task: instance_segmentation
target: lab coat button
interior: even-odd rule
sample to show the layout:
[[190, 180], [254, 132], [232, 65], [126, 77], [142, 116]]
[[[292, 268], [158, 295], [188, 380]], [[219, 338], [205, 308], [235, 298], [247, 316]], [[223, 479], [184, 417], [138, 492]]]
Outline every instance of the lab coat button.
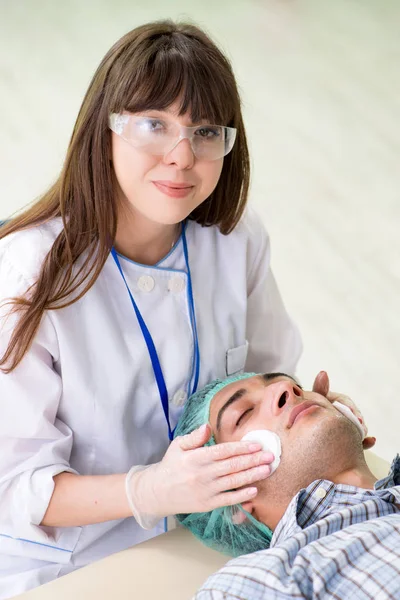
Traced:
[[153, 290], [155, 285], [155, 282], [152, 276], [141, 276], [138, 281], [138, 286], [141, 291], [145, 292], [149, 292]]
[[176, 293], [182, 292], [185, 288], [185, 282], [181, 276], [177, 275], [170, 279], [168, 283], [168, 287], [169, 291]]
[[315, 495], [318, 497], [316, 498], [324, 499], [327, 494], [326, 490], [321, 487], [320, 487], [315, 491]]
[[184, 405], [186, 401], [187, 397], [187, 393], [183, 390], [178, 390], [174, 395], [172, 401], [172, 402], [176, 407], [180, 407]]

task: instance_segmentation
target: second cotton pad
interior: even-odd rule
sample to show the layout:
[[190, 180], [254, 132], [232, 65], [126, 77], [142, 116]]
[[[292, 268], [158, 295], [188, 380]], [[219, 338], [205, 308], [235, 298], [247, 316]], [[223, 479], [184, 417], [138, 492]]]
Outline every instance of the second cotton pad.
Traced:
[[269, 430], [263, 429], [265, 430], [254, 430], [247, 433], [240, 441], [251, 441], [261, 443], [263, 451], [271, 452], [274, 456], [274, 461], [270, 464], [271, 470], [271, 474], [276, 470], [279, 465], [280, 461], [281, 453], [281, 442], [279, 436], [275, 433]]
[[364, 440], [365, 436], [364, 429], [358, 419], [351, 410], [350, 408], [343, 404], [335, 400], [332, 404], [335, 408], [355, 424], [359, 430], [363, 440]]

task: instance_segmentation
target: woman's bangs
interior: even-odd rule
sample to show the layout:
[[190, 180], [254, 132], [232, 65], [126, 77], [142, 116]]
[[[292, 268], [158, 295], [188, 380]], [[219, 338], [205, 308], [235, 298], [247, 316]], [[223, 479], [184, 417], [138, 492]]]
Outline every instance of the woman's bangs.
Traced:
[[222, 68], [210, 65], [199, 60], [194, 59], [193, 54], [189, 57], [177, 52], [174, 48], [160, 50], [149, 60], [134, 72], [125, 88], [125, 94], [120, 95], [129, 98], [119, 110], [126, 110], [131, 113], [152, 110], [165, 110], [177, 101], [179, 105], [179, 116], [189, 113], [194, 124], [206, 120], [209, 124], [227, 125], [231, 124], [235, 116], [235, 106], [232, 98], [235, 98], [235, 89], [231, 89], [224, 80]]

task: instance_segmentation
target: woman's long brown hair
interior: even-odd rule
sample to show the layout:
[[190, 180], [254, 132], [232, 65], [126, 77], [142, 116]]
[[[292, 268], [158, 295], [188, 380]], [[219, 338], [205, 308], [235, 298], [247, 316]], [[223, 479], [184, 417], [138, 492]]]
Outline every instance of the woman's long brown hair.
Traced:
[[103, 267], [115, 239], [117, 223], [117, 206], [111, 160], [111, 136], [108, 126], [109, 113], [126, 111], [135, 112], [152, 109], [165, 110], [177, 99], [180, 103], [180, 115], [190, 112], [193, 123], [204, 119], [215, 124], [222, 124], [237, 128], [237, 139], [233, 149], [225, 158], [220, 179], [213, 193], [189, 217], [204, 226], [217, 225], [223, 234], [227, 234], [236, 226], [246, 205], [250, 173], [248, 150], [236, 82], [229, 62], [205, 33], [194, 25], [162, 21], [144, 25], [133, 30], [120, 39], [109, 51], [96, 71], [82, 104], [73, 132], [61, 173], [55, 184], [30, 208], [0, 228], [0, 239], [12, 233], [39, 225], [58, 217], [62, 219], [63, 227], [45, 259], [36, 282], [23, 297], [11, 299], [12, 311], [20, 313], [4, 356], [0, 360], [0, 368], [7, 373], [15, 369], [29, 349], [46, 310], [59, 310], [76, 302], [93, 286]]

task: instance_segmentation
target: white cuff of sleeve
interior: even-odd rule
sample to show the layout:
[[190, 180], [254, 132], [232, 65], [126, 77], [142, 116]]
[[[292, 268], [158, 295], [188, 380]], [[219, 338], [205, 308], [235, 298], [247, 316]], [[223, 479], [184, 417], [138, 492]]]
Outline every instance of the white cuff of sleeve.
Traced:
[[4, 529], [6, 522], [14, 531], [18, 531], [18, 537], [41, 543], [47, 543], [54, 541], [59, 532], [57, 527], [45, 527], [40, 525], [48, 508], [55, 486], [54, 477], [62, 472], [78, 473], [65, 464], [42, 467], [32, 471], [23, 472], [3, 494], [4, 509], [0, 517], [1, 525]]

